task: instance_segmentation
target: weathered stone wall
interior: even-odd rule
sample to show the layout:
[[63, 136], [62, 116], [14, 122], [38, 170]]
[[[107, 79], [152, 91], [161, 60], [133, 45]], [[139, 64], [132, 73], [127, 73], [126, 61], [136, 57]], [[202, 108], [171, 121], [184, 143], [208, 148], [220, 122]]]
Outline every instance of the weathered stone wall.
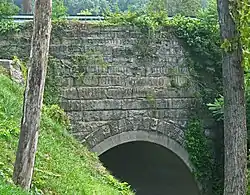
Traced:
[[[181, 44], [169, 29], [164, 29], [154, 35], [142, 33], [137, 29], [130, 27], [101, 27], [79, 24], [70, 24], [53, 30], [53, 34], [50, 49], [50, 55], [57, 59], [58, 65], [55, 70], [54, 75], [56, 79], [56, 83], [61, 92], [61, 105], [70, 117], [72, 125], [72, 132], [80, 141], [85, 142], [92, 148], [107, 138], [125, 131], [152, 131], [160, 135], [164, 134], [183, 146], [185, 126], [190, 115], [190, 111], [197, 101], [195, 97], [195, 85], [191, 78], [184, 50]], [[18, 33], [0, 38], [0, 53], [2, 58], [15, 55], [28, 58], [30, 41], [30, 30], [23, 30]]]

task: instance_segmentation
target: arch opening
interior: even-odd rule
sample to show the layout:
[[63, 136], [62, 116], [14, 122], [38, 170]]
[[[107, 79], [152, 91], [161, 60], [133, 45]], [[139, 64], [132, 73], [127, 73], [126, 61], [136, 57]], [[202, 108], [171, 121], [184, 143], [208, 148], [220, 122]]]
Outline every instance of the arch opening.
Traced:
[[125, 181], [129, 183], [136, 193], [136, 195], [198, 195], [199, 191], [195, 181], [189, 169], [181, 159], [176, 154], [160, 145], [144, 141], [134, 141], [121, 144], [114, 147], [101, 154], [99, 157], [104, 166], [117, 178], [122, 181]]

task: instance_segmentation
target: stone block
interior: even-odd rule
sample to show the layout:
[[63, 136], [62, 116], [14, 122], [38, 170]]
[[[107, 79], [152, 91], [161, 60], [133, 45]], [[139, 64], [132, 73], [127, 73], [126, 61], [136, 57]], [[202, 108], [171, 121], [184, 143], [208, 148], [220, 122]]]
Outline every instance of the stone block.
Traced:
[[1, 67], [6, 70], [6, 72], [10, 77], [11, 79], [19, 84], [24, 85], [25, 81], [24, 82], [24, 78], [21, 68], [21, 64], [17, 64], [19, 63], [17, 61], [2, 59], [0, 59], [0, 67]]

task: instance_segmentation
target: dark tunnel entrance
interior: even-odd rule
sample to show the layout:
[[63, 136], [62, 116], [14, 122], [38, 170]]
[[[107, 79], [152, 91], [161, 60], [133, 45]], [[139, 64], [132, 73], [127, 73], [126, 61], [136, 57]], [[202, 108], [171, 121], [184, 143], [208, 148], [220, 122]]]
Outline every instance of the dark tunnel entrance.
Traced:
[[198, 188], [191, 173], [187, 167], [178, 156], [169, 150], [159, 145], [153, 143], [140, 141], [136, 141], [119, 145], [107, 151], [99, 156], [100, 159], [104, 166], [119, 180], [128, 182], [136, 192], [136, 195], [199, 195]]

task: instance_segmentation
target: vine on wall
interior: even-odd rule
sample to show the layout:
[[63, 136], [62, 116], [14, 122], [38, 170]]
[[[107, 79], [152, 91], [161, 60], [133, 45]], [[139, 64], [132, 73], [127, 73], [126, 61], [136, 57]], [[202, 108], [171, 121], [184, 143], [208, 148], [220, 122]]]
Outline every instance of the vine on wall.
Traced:
[[61, 64], [60, 60], [57, 59], [51, 56], [49, 56], [48, 63], [48, 68], [46, 78], [46, 82], [44, 92], [44, 102], [46, 105], [50, 105], [59, 104], [60, 93], [59, 82], [58, 73], [60, 70], [62, 64]]
[[[91, 51], [86, 52], [78, 55], [72, 56], [69, 59], [65, 60], [60, 60], [52, 56], [49, 56], [48, 65], [48, 69], [46, 78], [46, 82], [44, 94], [44, 103], [47, 105], [55, 105], [53, 104], [59, 105], [60, 103], [60, 96], [61, 92], [60, 89], [60, 85], [63, 84], [59, 81], [62, 79], [62, 73], [64, 77], [72, 78], [74, 83], [78, 81], [83, 83], [84, 78], [88, 72], [87, 73], [86, 66], [90, 64], [94, 64], [99, 66], [104, 69], [107, 68], [108, 64], [104, 59], [103, 55], [98, 51], [91, 50]], [[67, 63], [70, 63], [70, 66], [67, 65]]]
[[198, 119], [193, 119], [191, 120], [190, 120], [188, 125], [187, 130], [185, 133], [185, 147], [189, 154], [191, 163], [194, 167], [194, 171], [193, 173], [196, 178], [200, 183], [205, 194], [210, 190], [210, 186], [209, 185], [212, 179], [213, 165], [212, 159], [212, 155], [210, 151], [209, 145], [207, 139], [204, 135], [204, 130], [202, 126], [201, 121]]

